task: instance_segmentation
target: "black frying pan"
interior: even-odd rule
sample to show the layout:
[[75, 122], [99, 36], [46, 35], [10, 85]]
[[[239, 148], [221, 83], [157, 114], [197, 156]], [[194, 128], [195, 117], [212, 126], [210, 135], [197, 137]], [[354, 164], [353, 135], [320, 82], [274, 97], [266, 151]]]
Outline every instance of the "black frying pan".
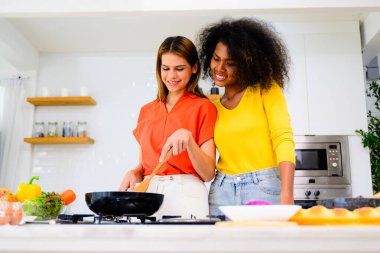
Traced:
[[156, 212], [160, 207], [164, 199], [164, 195], [156, 193], [136, 192], [110, 191], [112, 192], [91, 192], [85, 194], [85, 199], [87, 204], [91, 211], [99, 215], [108, 216], [106, 215], [120, 216], [128, 214], [144, 214], [149, 216]]

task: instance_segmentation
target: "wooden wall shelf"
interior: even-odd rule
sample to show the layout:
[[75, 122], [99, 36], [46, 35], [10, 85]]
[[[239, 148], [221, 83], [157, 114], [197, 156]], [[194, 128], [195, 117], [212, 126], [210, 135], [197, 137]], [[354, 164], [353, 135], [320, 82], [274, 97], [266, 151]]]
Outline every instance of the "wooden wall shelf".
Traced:
[[75, 97], [31, 97], [27, 98], [27, 101], [32, 104], [36, 106], [79, 106], [96, 105], [96, 102], [92, 97], [88, 96], [77, 96]]
[[46, 137], [44, 138], [24, 138], [24, 142], [30, 143], [33, 144], [92, 144], [95, 142], [94, 139], [87, 137]]

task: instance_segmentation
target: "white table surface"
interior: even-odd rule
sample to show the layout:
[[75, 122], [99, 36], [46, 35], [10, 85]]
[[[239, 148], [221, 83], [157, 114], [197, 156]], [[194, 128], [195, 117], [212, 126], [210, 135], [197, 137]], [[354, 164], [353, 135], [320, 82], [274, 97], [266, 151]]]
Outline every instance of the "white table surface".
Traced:
[[233, 253], [244, 252], [336, 252], [344, 253], [351, 252], [380, 252], [380, 226], [307, 226], [269, 227], [222, 227], [206, 225], [68, 225], [26, 224], [15, 226], [8, 225], [0, 226], [0, 252], [130, 252], [183, 252], [187, 253], [194, 252], [229, 252]]

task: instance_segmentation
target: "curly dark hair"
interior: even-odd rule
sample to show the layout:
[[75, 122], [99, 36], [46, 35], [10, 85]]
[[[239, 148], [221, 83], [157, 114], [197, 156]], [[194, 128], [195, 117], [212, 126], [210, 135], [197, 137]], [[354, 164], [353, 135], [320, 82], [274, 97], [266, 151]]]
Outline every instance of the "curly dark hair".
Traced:
[[228, 49], [230, 58], [236, 62], [237, 66], [237, 81], [244, 86], [260, 87], [264, 90], [268, 89], [272, 86], [272, 81], [276, 81], [282, 89], [289, 78], [288, 74], [290, 62], [286, 46], [272, 26], [265, 22], [256, 19], [244, 18], [235, 20], [226, 18], [219, 22], [210, 25], [202, 30], [197, 39], [197, 43], [199, 47], [200, 60], [202, 65], [203, 79], [210, 77], [212, 78], [212, 71], [210, 68], [210, 63], [216, 46], [218, 42], [222, 42]]

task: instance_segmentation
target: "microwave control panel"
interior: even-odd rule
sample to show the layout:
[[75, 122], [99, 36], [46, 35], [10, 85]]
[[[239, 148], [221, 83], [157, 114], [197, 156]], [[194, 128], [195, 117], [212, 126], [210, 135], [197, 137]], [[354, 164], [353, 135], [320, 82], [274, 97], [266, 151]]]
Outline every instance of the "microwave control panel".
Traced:
[[326, 145], [327, 156], [328, 172], [329, 176], [333, 176], [331, 177], [338, 176], [342, 176], [341, 154], [340, 143], [329, 143], [327, 144]]

